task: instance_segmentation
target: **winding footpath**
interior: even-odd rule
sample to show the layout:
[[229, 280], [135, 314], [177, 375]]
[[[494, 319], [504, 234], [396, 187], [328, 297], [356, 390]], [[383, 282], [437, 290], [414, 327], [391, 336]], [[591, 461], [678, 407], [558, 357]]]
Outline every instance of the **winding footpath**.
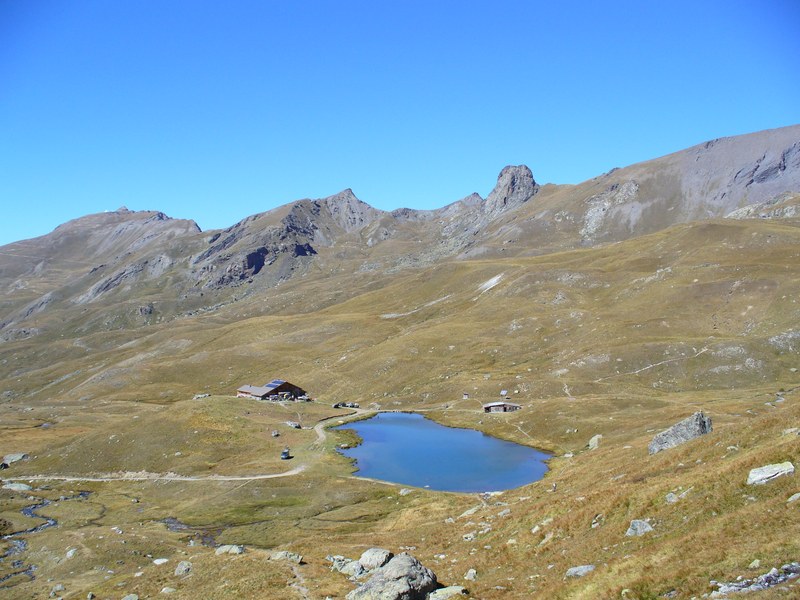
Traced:
[[[42, 481], [91, 482], [148, 481], [190, 482], [199, 481], [209, 482], [232, 481], [238, 481], [242, 482], [271, 479], [298, 475], [307, 469], [307, 464], [301, 464], [290, 470], [278, 473], [251, 475], [212, 475], [192, 476], [182, 475], [170, 472], [166, 473], [153, 473], [145, 471], [104, 473], [89, 475], [69, 475], [61, 474], [39, 475], [16, 475], [12, 480], [29, 482]], [[311, 449], [322, 450], [327, 437], [326, 428], [333, 419], [346, 420], [376, 411], [364, 409], [350, 409], [355, 412], [339, 415], [333, 415], [319, 421], [313, 428], [317, 437], [310, 445]]]
[[204, 476], [188, 476], [171, 473], [164, 474], [144, 472], [132, 472], [101, 474], [91, 476], [65, 475], [56, 474], [49, 475], [16, 476], [13, 480], [32, 481], [55, 481], [78, 482], [104, 482], [127, 481], [174, 481], [178, 482], [199, 481], [248, 481], [270, 479], [296, 475], [307, 469], [306, 465], [302, 464], [293, 469], [281, 473], [239, 476], [210, 475]]

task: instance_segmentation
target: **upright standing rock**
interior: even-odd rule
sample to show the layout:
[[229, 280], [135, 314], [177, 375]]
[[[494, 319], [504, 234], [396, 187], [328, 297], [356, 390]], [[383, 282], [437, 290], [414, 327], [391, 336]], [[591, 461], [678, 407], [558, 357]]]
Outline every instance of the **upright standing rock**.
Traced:
[[655, 436], [649, 445], [648, 450], [651, 455], [656, 453], [676, 446], [708, 433], [712, 431], [712, 425], [711, 418], [706, 416], [701, 411], [696, 413]]

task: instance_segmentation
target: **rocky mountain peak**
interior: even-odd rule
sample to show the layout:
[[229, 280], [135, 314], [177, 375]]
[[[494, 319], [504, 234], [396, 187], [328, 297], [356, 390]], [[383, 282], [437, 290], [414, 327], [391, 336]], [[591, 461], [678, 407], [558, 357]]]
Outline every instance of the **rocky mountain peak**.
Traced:
[[535, 182], [531, 170], [525, 165], [507, 166], [503, 168], [498, 177], [497, 184], [485, 201], [484, 208], [487, 213], [494, 214], [522, 204], [532, 197], [539, 189], [539, 185]]
[[338, 193], [320, 200], [320, 204], [326, 207], [334, 221], [347, 232], [358, 230], [381, 216], [382, 211], [376, 209], [357, 198], [351, 189], [348, 188]]

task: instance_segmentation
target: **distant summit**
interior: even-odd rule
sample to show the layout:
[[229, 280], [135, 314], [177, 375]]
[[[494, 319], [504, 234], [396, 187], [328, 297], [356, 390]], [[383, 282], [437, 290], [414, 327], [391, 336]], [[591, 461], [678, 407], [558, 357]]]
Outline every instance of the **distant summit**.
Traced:
[[435, 210], [400, 208], [387, 213], [360, 200], [350, 187], [325, 198], [300, 200], [247, 217], [225, 229], [202, 232], [194, 221], [173, 219], [158, 211], [132, 211], [125, 207], [68, 221], [46, 236], [4, 246], [0, 259], [0, 275], [7, 291], [0, 294], [5, 310], [0, 329], [43, 330], [36, 319], [59, 310], [65, 321], [87, 319], [72, 307], [98, 306], [97, 322], [128, 324], [213, 310], [251, 295], [271, 294], [274, 287], [312, 276], [343, 277], [395, 272], [472, 259], [538, 255], [632, 239], [683, 223], [726, 218], [793, 219], [800, 210], [800, 125], [707, 142], [680, 152], [611, 171], [577, 185], [539, 185], [527, 165], [508, 165], [500, 171], [495, 186], [485, 199], [474, 193]]
[[534, 179], [531, 170], [525, 165], [507, 166], [501, 170], [495, 187], [485, 201], [485, 209], [488, 213], [496, 214], [505, 210], [516, 207], [527, 201], [538, 192], [539, 186]]

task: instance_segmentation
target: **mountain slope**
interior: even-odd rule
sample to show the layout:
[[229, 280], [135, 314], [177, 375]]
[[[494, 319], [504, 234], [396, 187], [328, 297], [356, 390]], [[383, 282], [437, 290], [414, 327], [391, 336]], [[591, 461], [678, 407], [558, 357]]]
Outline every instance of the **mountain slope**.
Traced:
[[[796, 127], [712, 143], [619, 170], [575, 186], [538, 185], [527, 166], [506, 167], [488, 199], [473, 195], [435, 211], [377, 211], [346, 191], [321, 200], [302, 200], [246, 219], [222, 231], [200, 232], [193, 222], [169, 219], [160, 213], [119, 211], [78, 219], [43, 237], [0, 248], [0, 455], [23, 451], [31, 457], [3, 471], [3, 478], [23, 482], [30, 475], [92, 477], [108, 481], [31, 481], [32, 490], [0, 489], [0, 527], [9, 530], [28, 527], [19, 510], [40, 497], [53, 503], [38, 510], [59, 520], [59, 525], [31, 535], [21, 559], [37, 566], [33, 581], [0, 560], [0, 575], [18, 597], [45, 597], [58, 581], [76, 596], [155, 596], [170, 585], [178, 598], [271, 597], [343, 597], [354, 586], [325, 560], [328, 555], [358, 556], [366, 547], [409, 548], [447, 584], [461, 584], [468, 569], [478, 570], [469, 592], [476, 598], [693, 598], [712, 592], [711, 581], [735, 581], [796, 560], [800, 551], [795, 474], [761, 487], [745, 484], [751, 468], [797, 459], [800, 390], [800, 222]], [[421, 411], [444, 424], [475, 429], [554, 453], [546, 479], [499, 495], [444, 494], [352, 478], [352, 465], [334, 450], [353, 437], [318, 429], [344, 418], [337, 401], [358, 402], [365, 409]], [[700, 409], [713, 419], [713, 432], [685, 445], [650, 457], [646, 447], [656, 433]], [[298, 383], [319, 401], [308, 403], [261, 403], [233, 396], [240, 384], [260, 384], [277, 376]], [[484, 414], [481, 404], [498, 398], [503, 389], [523, 409], [509, 414]], [[224, 556], [189, 539], [248, 545], [244, 555]], [[624, 535], [632, 519], [648, 519], [654, 530], [641, 538]], [[302, 553], [300, 566], [268, 559], [273, 548]], [[596, 571], [579, 579], [565, 577], [568, 568], [591, 563]], [[185, 559], [194, 564], [192, 577], [173, 578], [174, 567]], [[294, 455], [290, 470], [278, 455], [287, 444]], [[597, 450], [586, 449], [595, 435], [603, 436]], [[90, 495], [72, 500], [76, 487]], [[146, 556], [168, 558], [166, 567]]]

